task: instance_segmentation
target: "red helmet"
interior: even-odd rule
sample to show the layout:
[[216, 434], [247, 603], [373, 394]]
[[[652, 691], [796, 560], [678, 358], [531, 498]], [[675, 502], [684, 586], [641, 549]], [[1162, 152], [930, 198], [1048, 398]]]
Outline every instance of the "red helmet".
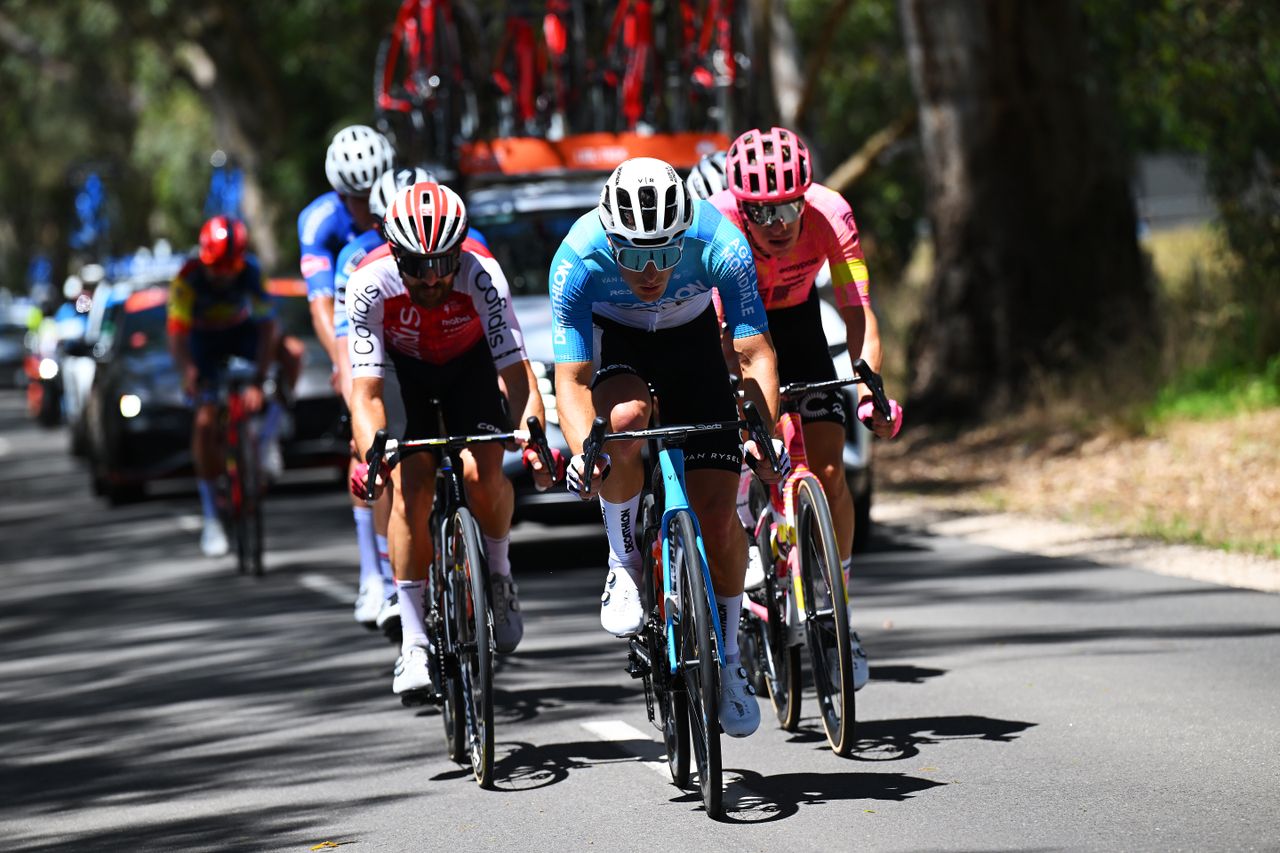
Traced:
[[737, 200], [745, 202], [768, 203], [799, 198], [812, 184], [811, 158], [807, 148], [795, 133], [784, 128], [774, 127], [767, 132], [755, 129], [743, 133], [731, 144], [727, 152], [726, 177], [729, 189]]
[[243, 222], [233, 217], [217, 216], [208, 220], [202, 227], [199, 237], [199, 260], [215, 272], [224, 274], [237, 272], [243, 265], [248, 243], [247, 229]]

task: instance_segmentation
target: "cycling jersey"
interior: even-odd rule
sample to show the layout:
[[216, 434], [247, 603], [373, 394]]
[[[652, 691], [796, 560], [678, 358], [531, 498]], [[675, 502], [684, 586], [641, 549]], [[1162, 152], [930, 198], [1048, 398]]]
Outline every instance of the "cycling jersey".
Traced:
[[301, 273], [307, 284], [309, 301], [322, 297], [334, 298], [334, 277], [337, 257], [343, 247], [357, 237], [356, 225], [337, 191], [330, 191], [316, 198], [298, 216], [298, 234], [301, 254], [300, 267]]
[[273, 315], [272, 305], [265, 291], [259, 265], [252, 255], [246, 256], [243, 269], [229, 281], [217, 282], [210, 276], [206, 267], [195, 258], [188, 260], [170, 285], [168, 299], [167, 327], [170, 334], [185, 332], [192, 330], [205, 331], [226, 330], [251, 320], [267, 319]]
[[[345, 338], [349, 331], [349, 323], [346, 311], [346, 286], [351, 274], [358, 268], [369, 253], [385, 242], [376, 228], [360, 235], [342, 249], [337, 258], [336, 269], [334, 276], [334, 334], [337, 339]], [[473, 228], [469, 228], [467, 238], [487, 248], [487, 243], [481, 233]]]
[[593, 360], [593, 313], [627, 327], [651, 331], [673, 328], [692, 322], [710, 307], [712, 288], [718, 288], [725, 302], [726, 320], [736, 339], [764, 333], [768, 324], [760, 298], [749, 246], [743, 234], [706, 202], [697, 201], [693, 223], [684, 236], [683, 253], [662, 296], [653, 303], [640, 301], [623, 280], [597, 213], [593, 210], [579, 218], [563, 241], [552, 262], [549, 281], [553, 319], [553, 345], [557, 362], [582, 362]]
[[[804, 303], [824, 262], [829, 261], [837, 308], [869, 304], [869, 279], [853, 214], [847, 202], [836, 192], [819, 184], [812, 184], [804, 196], [806, 203], [800, 218], [800, 232], [796, 245], [784, 256], [773, 257], [751, 240], [762, 299], [767, 309], [794, 307]], [[737, 201], [727, 188], [708, 199], [727, 218], [750, 237]]]
[[464, 239], [460, 265], [455, 275], [453, 288], [442, 304], [430, 309], [419, 307], [410, 298], [389, 247], [385, 245], [372, 251], [347, 282], [346, 308], [350, 324], [348, 344], [353, 377], [383, 377], [389, 349], [433, 365], [444, 365], [484, 340], [498, 370], [526, 359], [522, 333], [512, 307], [508, 284], [497, 261], [481, 244]]

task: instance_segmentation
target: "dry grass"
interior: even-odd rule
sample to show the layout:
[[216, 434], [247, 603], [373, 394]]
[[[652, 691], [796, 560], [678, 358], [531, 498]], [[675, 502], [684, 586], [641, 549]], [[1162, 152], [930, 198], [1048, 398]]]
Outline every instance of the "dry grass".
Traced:
[[956, 509], [1006, 510], [1062, 520], [1103, 524], [1130, 534], [1280, 557], [1280, 408], [1215, 421], [1175, 422], [1159, 426], [1151, 435], [1135, 437], [1120, 429], [1108, 430], [1091, 437], [1057, 425], [1045, 415], [1029, 415], [1000, 427], [986, 427], [943, 443], [924, 438], [880, 445], [877, 460], [879, 483], [885, 490], [930, 496], [932, 501]]

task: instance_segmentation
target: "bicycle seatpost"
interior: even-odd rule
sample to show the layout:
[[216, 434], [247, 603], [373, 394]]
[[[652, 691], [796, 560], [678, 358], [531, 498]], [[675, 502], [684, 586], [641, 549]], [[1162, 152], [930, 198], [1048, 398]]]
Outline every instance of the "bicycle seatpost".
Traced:
[[551, 473], [553, 485], [556, 480], [556, 472], [547, 438], [541, 423], [536, 416], [528, 416], [526, 425], [530, 435], [530, 442], [544, 467]]
[[852, 366], [860, 381], [867, 386], [871, 393], [874, 407], [887, 419], [892, 420], [888, 399], [885, 393], [881, 376], [871, 369], [864, 359], [859, 358], [852, 362]]
[[766, 427], [760, 414], [754, 402], [747, 401], [743, 405], [743, 412], [751, 437], [765, 454], [767, 460], [775, 472], [779, 472], [779, 461], [773, 445], [771, 431]]
[[366, 501], [371, 502], [375, 500], [375, 486], [376, 480], [380, 473], [384, 460], [385, 450], [388, 439], [388, 435], [385, 429], [379, 429], [376, 433], [371, 447], [366, 455], [366, 459], [369, 465], [366, 484]]

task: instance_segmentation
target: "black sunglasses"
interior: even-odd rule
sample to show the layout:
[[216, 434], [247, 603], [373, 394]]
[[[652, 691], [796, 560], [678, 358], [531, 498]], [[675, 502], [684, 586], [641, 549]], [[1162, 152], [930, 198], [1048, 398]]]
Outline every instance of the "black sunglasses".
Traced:
[[398, 252], [393, 253], [399, 270], [403, 276], [420, 279], [425, 278], [428, 273], [432, 273], [437, 277], [445, 277], [455, 272], [460, 265], [460, 251], [454, 251], [445, 254], [435, 255], [422, 255], [410, 253]]

